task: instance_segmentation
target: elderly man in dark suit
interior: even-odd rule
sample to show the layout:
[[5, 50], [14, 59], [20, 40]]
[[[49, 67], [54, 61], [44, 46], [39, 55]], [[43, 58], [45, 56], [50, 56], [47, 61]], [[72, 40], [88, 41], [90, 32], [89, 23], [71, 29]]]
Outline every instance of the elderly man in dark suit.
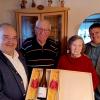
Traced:
[[17, 45], [17, 34], [15, 30], [12, 26], [12, 25], [5, 23], [4, 23], [0, 25], [0, 100], [25, 100], [25, 93], [26, 95], [27, 86], [28, 82], [27, 71], [24, 65], [21, 60], [23, 59], [19, 56], [19, 55], [17, 51], [15, 49]]

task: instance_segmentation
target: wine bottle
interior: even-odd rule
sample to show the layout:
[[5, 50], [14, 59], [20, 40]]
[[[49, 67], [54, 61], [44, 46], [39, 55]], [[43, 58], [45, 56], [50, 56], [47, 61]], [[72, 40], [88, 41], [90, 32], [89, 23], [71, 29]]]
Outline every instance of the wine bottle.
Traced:
[[46, 100], [47, 94], [47, 85], [46, 74], [46, 70], [47, 69], [43, 68], [43, 74], [39, 84], [38, 92], [37, 99], [40, 100]]

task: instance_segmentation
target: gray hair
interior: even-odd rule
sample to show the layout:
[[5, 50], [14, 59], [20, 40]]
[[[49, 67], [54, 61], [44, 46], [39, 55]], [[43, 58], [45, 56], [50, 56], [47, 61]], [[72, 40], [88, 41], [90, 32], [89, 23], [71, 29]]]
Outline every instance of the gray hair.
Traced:
[[51, 29], [51, 25], [49, 20], [45, 19], [41, 20], [37, 20], [36, 23], [35, 27], [38, 27], [42, 24], [40, 23], [44, 23], [45, 22], [46, 24], [47, 22], [50, 27], [50, 31]]
[[8, 23], [2, 23], [1, 25], [0, 23], [0, 28], [6, 27], [6, 26], [15, 28], [10, 24]]
[[73, 42], [79, 39], [82, 40], [83, 43], [82, 44], [83, 47], [81, 53], [84, 53], [85, 46], [84, 41], [85, 40], [81, 39], [83, 38], [77, 35], [73, 35], [73, 36], [69, 38], [68, 43], [68, 48], [70, 51], [70, 46], [71, 46]]

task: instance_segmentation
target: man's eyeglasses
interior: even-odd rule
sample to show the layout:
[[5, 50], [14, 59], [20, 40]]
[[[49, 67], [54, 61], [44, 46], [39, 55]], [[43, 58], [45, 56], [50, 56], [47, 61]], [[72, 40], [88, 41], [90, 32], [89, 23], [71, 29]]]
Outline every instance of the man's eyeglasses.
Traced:
[[51, 31], [50, 29], [45, 29], [37, 27], [35, 28], [37, 29], [41, 32], [46, 32], [47, 33]]
[[17, 41], [17, 36], [12, 37], [12, 38], [7, 35], [5, 35], [3, 36], [4, 40], [6, 40], [9, 41], [7, 40]]

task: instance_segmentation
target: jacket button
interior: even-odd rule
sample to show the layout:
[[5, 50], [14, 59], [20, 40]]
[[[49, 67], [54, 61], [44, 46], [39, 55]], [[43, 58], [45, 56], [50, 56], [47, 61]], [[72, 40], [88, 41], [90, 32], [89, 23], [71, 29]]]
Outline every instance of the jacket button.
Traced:
[[23, 84], [23, 81], [21, 81], [21, 84]]
[[24, 92], [23, 96], [27, 95], [25, 94]]
[[18, 74], [17, 70], [16, 73], [17, 74]]

